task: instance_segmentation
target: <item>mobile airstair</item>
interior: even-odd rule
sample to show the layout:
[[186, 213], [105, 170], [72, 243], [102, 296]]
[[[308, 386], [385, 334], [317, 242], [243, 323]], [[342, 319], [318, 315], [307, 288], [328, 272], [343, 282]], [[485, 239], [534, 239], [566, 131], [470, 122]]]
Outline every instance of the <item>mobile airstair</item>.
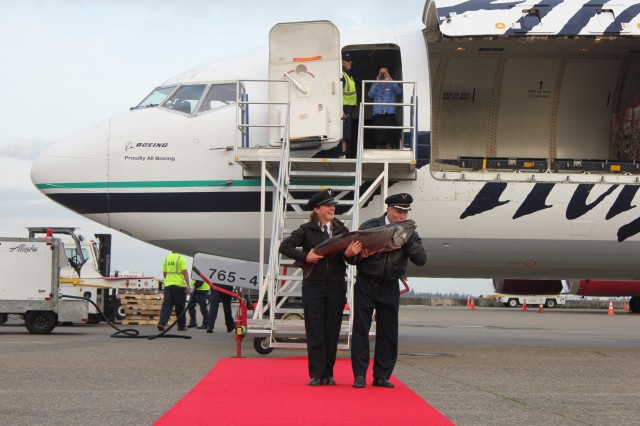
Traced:
[[[238, 136], [235, 148], [235, 161], [243, 167], [243, 174], [246, 179], [260, 179], [261, 194], [260, 253], [260, 282], [258, 300], [247, 328], [247, 335], [254, 338], [254, 348], [265, 355], [274, 348], [306, 348], [302, 302], [302, 270], [294, 267], [292, 260], [279, 254], [280, 243], [310, 217], [307, 203], [310, 197], [323, 189], [332, 188], [337, 202], [336, 217], [353, 231], [360, 225], [360, 210], [365, 204], [380, 205], [375, 215], [382, 214], [390, 181], [416, 180], [416, 108], [415, 83], [396, 81], [410, 91], [404, 97], [409, 103], [396, 103], [397, 107], [407, 111], [410, 123], [406, 126], [395, 126], [404, 136], [395, 150], [364, 150], [364, 130], [374, 127], [365, 125], [365, 113], [372, 103], [362, 102], [359, 109], [357, 148], [355, 158], [336, 158], [337, 145], [342, 135], [342, 103], [340, 76], [340, 53], [338, 40], [333, 43], [339, 48], [310, 56], [288, 51], [298, 49], [305, 31], [311, 41], [320, 37], [337, 38], [337, 29], [329, 22], [278, 24], [270, 34], [270, 80], [238, 80], [237, 99], [237, 118]], [[347, 267], [347, 297], [340, 336], [339, 349], [350, 349], [353, 316], [352, 307], [355, 268]], [[295, 47], [285, 46], [289, 40], [296, 40]], [[282, 59], [288, 55], [293, 59], [288, 62]], [[364, 80], [363, 87], [373, 82]]]

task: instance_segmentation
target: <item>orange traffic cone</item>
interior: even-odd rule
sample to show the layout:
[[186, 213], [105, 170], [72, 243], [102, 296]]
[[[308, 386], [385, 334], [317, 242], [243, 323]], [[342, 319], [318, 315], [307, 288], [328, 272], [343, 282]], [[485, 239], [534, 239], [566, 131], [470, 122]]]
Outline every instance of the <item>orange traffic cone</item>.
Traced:
[[471, 304], [470, 297], [468, 294], [467, 299], [466, 306], [469, 307], [470, 307]]
[[608, 311], [608, 315], [614, 315], [614, 311], [612, 302], [610, 299], [609, 304]]
[[475, 310], [475, 306], [474, 301], [472, 298], [470, 301], [470, 310]]
[[623, 303], [622, 308], [623, 312], [628, 312], [629, 308], [626, 302], [627, 301], [623, 301]]
[[544, 313], [544, 308], [542, 304], [541, 305], [540, 303], [538, 312], [540, 313]]
[[527, 306], [526, 301], [523, 301], [522, 310], [526, 310], [528, 309]]

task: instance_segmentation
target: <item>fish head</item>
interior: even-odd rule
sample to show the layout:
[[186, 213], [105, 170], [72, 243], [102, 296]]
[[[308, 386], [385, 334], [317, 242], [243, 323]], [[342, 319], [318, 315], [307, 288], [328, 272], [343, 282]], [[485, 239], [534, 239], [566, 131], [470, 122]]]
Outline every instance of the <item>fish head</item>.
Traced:
[[392, 242], [394, 246], [399, 248], [408, 242], [416, 227], [414, 220], [407, 220], [394, 223], [396, 227], [392, 236]]

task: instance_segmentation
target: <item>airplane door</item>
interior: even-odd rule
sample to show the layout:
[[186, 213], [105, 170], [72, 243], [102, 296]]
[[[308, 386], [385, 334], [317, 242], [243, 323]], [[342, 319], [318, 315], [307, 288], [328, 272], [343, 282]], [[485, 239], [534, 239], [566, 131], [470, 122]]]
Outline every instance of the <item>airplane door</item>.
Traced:
[[[269, 37], [269, 79], [290, 81], [290, 97], [289, 132], [293, 147], [297, 140], [332, 142], [338, 141], [342, 135], [342, 111], [341, 64], [339, 32], [333, 23], [326, 21], [314, 21], [310, 22], [283, 23], [275, 25], [271, 30]], [[269, 83], [269, 102], [287, 102], [287, 85], [282, 83]], [[277, 105], [270, 105], [270, 123], [284, 124], [284, 109]], [[280, 144], [283, 136], [281, 128], [272, 128], [270, 132], [270, 144]]]

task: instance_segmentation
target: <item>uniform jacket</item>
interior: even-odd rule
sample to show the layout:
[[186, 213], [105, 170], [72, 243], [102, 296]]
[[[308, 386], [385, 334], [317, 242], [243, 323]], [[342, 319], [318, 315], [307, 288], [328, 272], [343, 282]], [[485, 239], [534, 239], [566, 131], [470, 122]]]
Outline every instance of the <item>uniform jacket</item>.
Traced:
[[[408, 241], [399, 249], [393, 251], [378, 253], [361, 260], [357, 257], [348, 259], [349, 263], [357, 264], [358, 274], [362, 274], [369, 278], [372, 282], [380, 286], [385, 286], [394, 284], [402, 277], [406, 274], [408, 260], [418, 266], [423, 266], [426, 262], [426, 253], [418, 233], [414, 231]], [[360, 230], [384, 226], [386, 213], [383, 216], [366, 221], [360, 226]]]
[[[327, 239], [317, 222], [311, 221], [302, 225], [281, 243], [279, 250], [280, 253], [292, 259], [306, 262], [306, 258], [309, 252], [315, 247]], [[304, 279], [303, 284], [330, 286], [343, 286], [345, 282], [345, 278], [346, 264], [342, 255], [337, 255], [331, 258], [326, 257], [320, 260], [314, 267], [308, 277]], [[332, 237], [349, 231], [340, 221], [334, 218], [333, 224]], [[301, 246], [302, 250], [296, 248]]]

